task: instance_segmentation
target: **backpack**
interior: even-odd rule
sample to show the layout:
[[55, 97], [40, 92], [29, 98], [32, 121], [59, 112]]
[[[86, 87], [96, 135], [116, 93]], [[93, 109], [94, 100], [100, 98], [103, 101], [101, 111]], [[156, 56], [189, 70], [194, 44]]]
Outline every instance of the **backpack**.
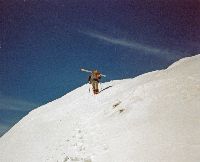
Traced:
[[95, 70], [93, 71], [92, 72], [88, 79], [89, 83], [93, 82], [91, 81], [97, 81], [98, 83], [101, 78], [101, 73], [96, 70]]

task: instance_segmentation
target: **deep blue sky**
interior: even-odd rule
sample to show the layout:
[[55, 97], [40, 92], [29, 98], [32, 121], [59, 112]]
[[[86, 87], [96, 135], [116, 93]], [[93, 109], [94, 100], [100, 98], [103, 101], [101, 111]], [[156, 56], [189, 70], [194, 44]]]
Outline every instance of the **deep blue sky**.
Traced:
[[81, 67], [89, 69], [97, 69], [109, 76], [104, 81], [133, 77], [154, 70], [165, 68], [169, 65], [182, 57], [194, 55], [200, 52], [200, 2], [197, 0], [171, 0], [167, 1], [161, 0], [147, 0], [145, 1], [137, 0], [45, 0], [41, 1], [33, 0], [1, 0], [0, 3], [0, 135], [2, 134], [32, 109], [53, 100], [82, 85], [87, 82], [87, 74], [79, 72]]

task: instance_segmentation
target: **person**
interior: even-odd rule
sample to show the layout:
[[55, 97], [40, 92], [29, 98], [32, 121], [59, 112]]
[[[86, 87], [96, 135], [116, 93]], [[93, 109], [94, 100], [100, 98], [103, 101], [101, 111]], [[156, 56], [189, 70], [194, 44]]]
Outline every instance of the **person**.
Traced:
[[96, 70], [93, 70], [91, 74], [88, 78], [89, 84], [93, 85], [92, 86], [93, 92], [94, 94], [98, 94], [99, 92], [98, 84], [99, 84], [101, 77], [101, 73]]

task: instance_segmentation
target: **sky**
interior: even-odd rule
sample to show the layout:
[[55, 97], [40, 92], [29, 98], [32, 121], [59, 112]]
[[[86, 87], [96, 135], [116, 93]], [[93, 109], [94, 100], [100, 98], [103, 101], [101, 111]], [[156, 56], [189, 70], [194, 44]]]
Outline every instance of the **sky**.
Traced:
[[97, 69], [107, 76], [101, 82], [129, 78], [133, 78], [144, 73], [165, 68], [174, 62], [186, 56], [192, 56], [200, 53], [200, 1], [196, 0], [143, 0], [52, 0], [9, 0], [5, 1], [1, 0], [0, 3], [0, 137], [31, 110], [58, 98], [73, 90], [87, 83], [88, 74], [80, 71], [80, 68], [91, 69]]

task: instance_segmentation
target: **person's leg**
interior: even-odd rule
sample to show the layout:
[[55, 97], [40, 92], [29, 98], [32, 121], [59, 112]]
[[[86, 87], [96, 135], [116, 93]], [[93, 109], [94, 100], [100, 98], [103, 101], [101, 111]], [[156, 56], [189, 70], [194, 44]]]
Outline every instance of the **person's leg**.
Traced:
[[92, 81], [92, 86], [93, 92], [95, 95], [95, 81]]
[[93, 93], [98, 94], [99, 93], [98, 84], [97, 80], [96, 82], [95, 80], [94, 88], [95, 92]]

